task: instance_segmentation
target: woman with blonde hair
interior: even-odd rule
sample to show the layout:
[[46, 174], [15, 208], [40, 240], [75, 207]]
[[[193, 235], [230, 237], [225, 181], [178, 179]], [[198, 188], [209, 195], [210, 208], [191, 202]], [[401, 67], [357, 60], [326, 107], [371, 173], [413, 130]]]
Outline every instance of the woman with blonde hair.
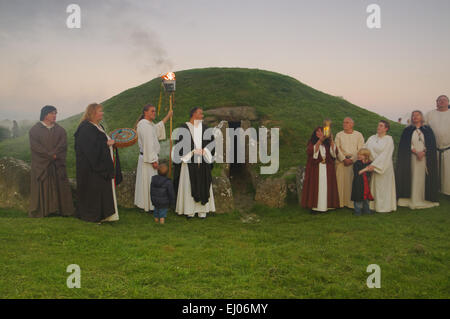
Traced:
[[370, 180], [371, 174], [368, 169], [368, 167], [371, 163], [371, 153], [367, 148], [363, 148], [358, 151], [357, 156], [357, 160], [353, 166], [353, 177], [351, 199], [354, 203], [354, 211], [356, 216], [360, 216], [362, 214], [371, 214], [369, 202], [375, 200], [371, 193], [370, 186]]
[[120, 163], [117, 150], [113, 151], [114, 140], [109, 137], [104, 128], [100, 123], [103, 118], [103, 107], [101, 104], [93, 103], [87, 107], [80, 124], [75, 134], [76, 172], [78, 202], [77, 213], [77, 217], [83, 220], [92, 222], [115, 221], [119, 219], [116, 199], [115, 188], [121, 181], [122, 177], [120, 169]]

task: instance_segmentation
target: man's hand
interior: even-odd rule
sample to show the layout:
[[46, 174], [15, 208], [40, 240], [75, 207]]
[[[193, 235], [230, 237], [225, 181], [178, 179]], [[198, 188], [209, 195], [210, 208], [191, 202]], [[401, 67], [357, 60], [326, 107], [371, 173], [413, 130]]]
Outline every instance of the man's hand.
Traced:
[[111, 139], [107, 141], [107, 145], [110, 146], [114, 145], [115, 144], [115, 140]]
[[203, 150], [201, 149], [194, 149], [194, 154], [199, 155], [203, 155]]
[[152, 165], [154, 169], [158, 169], [158, 162], [153, 162]]
[[424, 158], [426, 153], [423, 151], [422, 152], [418, 152], [416, 153], [417, 157], [418, 160], [420, 161]]
[[163, 123], [166, 123], [169, 118], [172, 117], [173, 113], [173, 110], [169, 110], [169, 111], [166, 116], [162, 119]]
[[369, 165], [368, 167], [367, 165], [367, 170], [371, 172], [375, 170], [375, 167], [373, 165]]
[[56, 154], [55, 154], [52, 156], [53, 160], [56, 160]]

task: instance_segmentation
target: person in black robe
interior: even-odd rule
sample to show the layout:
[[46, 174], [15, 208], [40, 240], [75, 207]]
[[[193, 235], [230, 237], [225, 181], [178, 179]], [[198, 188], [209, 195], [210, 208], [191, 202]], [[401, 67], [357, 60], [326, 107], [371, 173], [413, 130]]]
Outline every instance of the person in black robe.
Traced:
[[[214, 156], [215, 150], [213, 145], [214, 137], [211, 133], [211, 138], [205, 138], [205, 132], [208, 128], [202, 121], [203, 116], [201, 108], [195, 108], [191, 110], [190, 122], [184, 123], [179, 127], [189, 133], [190, 139], [190, 149], [184, 149], [180, 147], [180, 143], [183, 143], [183, 135], [179, 135], [175, 141], [174, 152], [174, 156], [179, 160], [174, 159], [173, 165], [174, 171], [173, 179], [175, 191], [177, 198], [176, 212], [179, 214], [184, 214], [192, 218], [197, 212], [200, 218], [206, 217], [207, 211], [215, 211], [214, 200], [211, 196], [212, 192], [212, 177], [211, 173], [213, 166], [212, 162], [209, 163], [205, 160], [206, 154], [195, 153], [197, 152], [209, 152], [211, 156]], [[177, 197], [185, 195], [179, 193], [181, 181], [180, 177], [182, 174], [182, 165], [187, 165], [189, 176], [190, 191], [193, 201], [189, 198], [180, 202]], [[199, 121], [201, 126], [201, 148], [195, 144], [192, 134], [195, 121]], [[192, 154], [188, 163], [183, 163], [180, 159], [186, 156], [191, 156], [188, 154]], [[179, 151], [175, 154], [175, 150]], [[201, 205], [194, 204], [198, 203]]]
[[99, 122], [103, 114], [101, 104], [90, 104], [75, 134], [76, 171], [77, 189], [77, 217], [83, 220], [91, 222], [95, 222], [110, 221], [107, 219], [117, 213], [117, 218], [111, 220], [118, 220], [117, 207], [115, 195], [115, 185], [121, 184], [122, 178], [120, 167], [120, 162], [117, 149], [115, 147], [115, 156], [113, 161], [110, 148], [113, 144], [108, 138], [103, 127]]
[[[402, 133], [398, 150], [396, 173], [396, 180], [397, 198], [411, 198], [412, 194], [412, 187], [414, 187], [412, 179], [412, 159], [423, 160], [424, 156], [426, 161], [425, 178], [425, 200], [431, 202], [438, 202], [438, 190], [439, 184], [436, 145], [435, 136], [431, 127], [427, 125], [423, 125], [423, 115], [421, 111], [412, 111], [411, 125], [405, 128]], [[411, 143], [414, 132], [420, 135], [424, 140], [425, 149], [419, 152], [412, 148]], [[419, 129], [419, 133], [415, 132]]]

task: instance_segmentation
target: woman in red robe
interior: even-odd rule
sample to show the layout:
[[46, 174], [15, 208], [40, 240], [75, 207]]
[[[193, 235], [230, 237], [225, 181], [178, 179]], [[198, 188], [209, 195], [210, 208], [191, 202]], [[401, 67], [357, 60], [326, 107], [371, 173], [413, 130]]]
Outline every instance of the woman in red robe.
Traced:
[[309, 208], [315, 211], [324, 212], [330, 209], [339, 207], [339, 199], [336, 176], [335, 165], [336, 156], [338, 151], [334, 143], [332, 136], [328, 138], [324, 136], [322, 127], [317, 127], [314, 131], [307, 145], [307, 162], [301, 200], [302, 207]]

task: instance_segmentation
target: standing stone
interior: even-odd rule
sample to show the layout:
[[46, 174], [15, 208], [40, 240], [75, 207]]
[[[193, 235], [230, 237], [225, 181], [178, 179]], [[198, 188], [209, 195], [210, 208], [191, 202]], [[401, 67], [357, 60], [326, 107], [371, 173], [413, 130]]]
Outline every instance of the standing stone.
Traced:
[[123, 171], [122, 173], [123, 179], [121, 183], [117, 186], [116, 191], [117, 201], [119, 206], [126, 208], [135, 208], [134, 201], [135, 191], [136, 175], [136, 171]]
[[231, 185], [229, 178], [225, 176], [220, 176], [218, 177], [213, 177], [212, 182], [214, 198], [215, 201], [216, 213], [225, 213], [230, 212], [234, 210], [234, 203]]
[[30, 165], [21, 160], [10, 157], [4, 157], [0, 159], [0, 207], [7, 208], [15, 208], [23, 211], [27, 211], [29, 207], [30, 197], [31, 169]]
[[280, 208], [285, 206], [286, 202], [287, 188], [286, 180], [283, 178], [268, 178], [264, 179], [260, 179], [258, 184], [256, 188], [255, 201], [262, 204], [266, 205], [270, 207]]
[[298, 200], [299, 206], [301, 203], [302, 192], [305, 176], [305, 167], [301, 166], [299, 166], [296, 173], [296, 184]]

